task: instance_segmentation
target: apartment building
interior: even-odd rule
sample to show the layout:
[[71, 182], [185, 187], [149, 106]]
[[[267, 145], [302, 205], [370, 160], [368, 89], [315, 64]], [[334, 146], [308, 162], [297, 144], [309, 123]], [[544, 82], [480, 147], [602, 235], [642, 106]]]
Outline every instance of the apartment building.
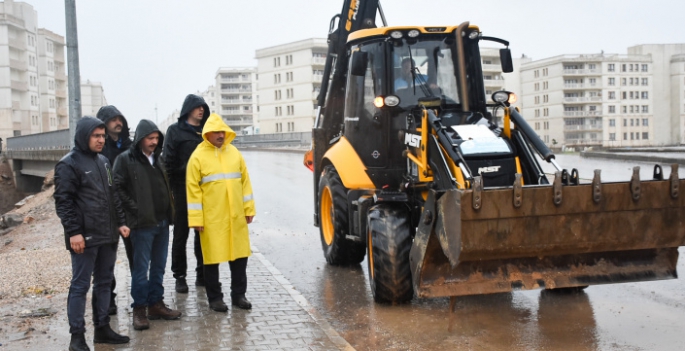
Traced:
[[259, 100], [258, 125], [261, 134], [288, 132], [306, 132], [311, 130], [315, 119], [316, 101], [320, 90], [328, 47], [326, 39], [313, 38], [257, 50], [258, 70], [260, 77], [257, 93]]
[[630, 147], [679, 144], [683, 139], [684, 122], [682, 117], [684, 93], [683, 88], [677, 89], [677, 83], [685, 84], [685, 78], [678, 80], [678, 74], [682, 74], [685, 69], [679, 60], [685, 58], [685, 44], [665, 45], [640, 45], [628, 48], [628, 55], [608, 54], [562, 55], [523, 64], [521, 70], [522, 103], [525, 117], [546, 143], [553, 147], [579, 148], [592, 147]]
[[13, 136], [29, 134], [68, 128], [66, 89], [64, 38], [46, 29], [37, 29], [37, 12], [27, 3], [7, 0], [0, 3], [0, 137], [4, 138]]
[[82, 81], [80, 86], [81, 94], [81, 108], [83, 116], [91, 116], [95, 117], [101, 107], [107, 105], [106, 98], [104, 94], [104, 90], [100, 82], [92, 82], [88, 80], [85, 82]]
[[215, 75], [215, 89], [205, 99], [212, 110], [216, 109], [217, 113], [221, 115], [223, 120], [239, 135], [244, 134], [251, 134], [254, 132], [253, 127], [257, 110], [257, 100], [256, 96], [257, 88], [257, 70], [253, 67], [245, 67], [239, 68], [223, 67], [218, 69]]

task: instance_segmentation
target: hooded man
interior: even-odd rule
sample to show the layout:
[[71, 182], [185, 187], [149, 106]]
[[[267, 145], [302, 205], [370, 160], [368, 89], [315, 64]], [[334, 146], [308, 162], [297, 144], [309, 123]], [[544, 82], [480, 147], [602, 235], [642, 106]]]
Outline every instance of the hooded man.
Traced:
[[[186, 281], [187, 265], [186, 246], [189, 233], [187, 218], [187, 206], [185, 185], [186, 181], [186, 165], [195, 148], [203, 141], [202, 134], [202, 129], [210, 113], [209, 108], [202, 97], [190, 93], [185, 99], [177, 122], [168, 127], [163, 146], [163, 157], [174, 197], [175, 212], [172, 247], [172, 260], [171, 269], [176, 280], [175, 289], [177, 293], [188, 293], [188, 286]], [[195, 286], [204, 286], [203, 269], [203, 259], [200, 244], [199, 233], [195, 230], [194, 247], [194, 253], [197, 261]]]
[[[130, 148], [132, 143], [130, 139], [129, 128], [126, 118], [114, 105], [102, 106], [97, 113], [96, 117], [104, 123], [106, 128], [106, 135], [105, 144], [101, 152], [109, 161], [110, 165], [113, 165], [118, 155]], [[115, 290], [116, 288], [116, 279], [112, 279], [111, 298], [108, 314], [113, 315], [117, 313], [116, 296]], [[123, 238], [124, 245], [131, 272], [133, 269], [133, 253], [132, 244], [129, 238]], [[92, 301], [94, 306], [97, 302], [96, 297]]]
[[162, 283], [166, 265], [169, 240], [169, 226], [173, 216], [173, 211], [171, 191], [166, 172], [159, 158], [164, 137], [155, 124], [151, 121], [143, 119], [137, 126], [133, 146], [118, 157], [114, 165], [114, 182], [122, 202], [127, 221], [131, 229], [130, 237], [134, 250], [134, 267], [132, 271], [131, 294], [133, 298], [133, 325], [136, 330], [149, 329], [149, 320], [162, 318], [166, 320], [178, 319], [182, 313], [169, 309], [163, 302], [164, 288]]
[[208, 300], [211, 309], [224, 313], [229, 309], [224, 302], [219, 279], [219, 263], [228, 261], [231, 272], [231, 296], [232, 304], [242, 309], [251, 309], [252, 305], [245, 297], [247, 282], [246, 270], [248, 258], [251, 254], [248, 227], [256, 213], [251, 185], [245, 161], [237, 148], [230, 144], [235, 137], [235, 132], [223, 122], [219, 115], [212, 113], [203, 129], [203, 141], [189, 159], [187, 170], [188, 221], [189, 225], [199, 231], [204, 262], [204, 275]]
[[72, 277], [68, 295], [67, 310], [71, 336], [70, 350], [90, 350], [84, 338], [86, 295], [90, 287], [91, 277], [93, 277], [93, 296], [98, 302], [94, 306], [93, 320], [95, 328], [94, 342], [118, 344], [129, 342], [129, 337], [117, 334], [109, 327], [110, 318], [107, 312], [110, 299], [110, 288], [114, 273], [114, 266], [116, 259], [116, 246], [120, 234], [126, 238], [129, 234], [129, 229], [126, 225], [124, 213], [113, 185], [109, 160], [100, 154], [105, 142], [105, 125], [98, 119], [91, 117], [84, 117], [77, 122], [74, 140], [76, 146], [58, 162], [55, 168], [55, 207], [64, 229], [66, 248], [70, 251], [72, 266]]

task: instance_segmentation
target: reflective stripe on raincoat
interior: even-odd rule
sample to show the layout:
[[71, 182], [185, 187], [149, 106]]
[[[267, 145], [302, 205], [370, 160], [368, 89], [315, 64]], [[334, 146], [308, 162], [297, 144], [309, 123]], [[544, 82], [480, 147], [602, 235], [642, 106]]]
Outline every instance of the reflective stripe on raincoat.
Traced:
[[[244, 160], [237, 148], [230, 144], [235, 137], [235, 132], [223, 122], [219, 115], [211, 114], [203, 128], [203, 142], [195, 149], [188, 162], [186, 176], [186, 184], [189, 227], [205, 227], [200, 235], [204, 264], [215, 264], [250, 256], [251, 252], [247, 224], [245, 216], [254, 216], [256, 213], [250, 180]], [[208, 141], [206, 133], [223, 130], [226, 134], [222, 148], [217, 148]]]

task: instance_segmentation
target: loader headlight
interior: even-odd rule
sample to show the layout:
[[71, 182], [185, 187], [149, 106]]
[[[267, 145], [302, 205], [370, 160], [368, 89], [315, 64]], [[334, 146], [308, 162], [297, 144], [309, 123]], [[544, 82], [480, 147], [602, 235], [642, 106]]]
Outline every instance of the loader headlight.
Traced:
[[472, 39], [476, 39], [478, 38], [480, 33], [477, 31], [473, 31], [469, 33], [468, 38], [474, 40]]
[[413, 38], [418, 37], [420, 33], [419, 30], [413, 29], [414, 30], [410, 30], [407, 35], [409, 36], [407, 37]]
[[517, 102], [517, 97], [514, 93], [507, 91], [498, 91], [494, 93], [493, 93], [491, 99], [492, 97], [492, 100], [498, 103], [502, 103], [508, 106], [513, 103]]
[[392, 95], [385, 97], [384, 101], [386, 106], [390, 106], [393, 107], [398, 105], [400, 101], [399, 97]]
[[391, 33], [390, 31], [390, 36], [395, 39], [399, 39], [403, 37], [403, 33], [400, 31], [392, 31]]
[[382, 108], [384, 105], [384, 101], [383, 97], [379, 96], [374, 99], [374, 106], [378, 108]]

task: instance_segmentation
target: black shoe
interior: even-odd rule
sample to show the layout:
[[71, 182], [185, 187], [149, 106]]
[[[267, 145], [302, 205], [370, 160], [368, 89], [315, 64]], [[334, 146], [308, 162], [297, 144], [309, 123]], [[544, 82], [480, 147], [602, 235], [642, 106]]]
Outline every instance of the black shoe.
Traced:
[[121, 335], [112, 330], [109, 324], [103, 326], [95, 328], [94, 335], [94, 343], [115, 344], [121, 344], [128, 343], [131, 339], [127, 336]]
[[211, 302], [209, 303], [209, 307], [213, 310], [219, 312], [226, 312], [228, 311], [228, 307], [224, 302], [223, 300], [217, 300], [213, 302]]
[[204, 278], [200, 277], [197, 277], [195, 282], [195, 286], [200, 287], [204, 287], [205, 285], [205, 283]]
[[235, 306], [240, 307], [238, 308], [243, 309], [248, 310], [252, 308], [252, 304], [248, 301], [244, 295], [241, 296], [237, 298], [232, 298], [232, 305]]
[[69, 351], [90, 351], [90, 349], [87, 344], [85, 340], [85, 337], [83, 333], [79, 333], [77, 334], [71, 334], [71, 339], [69, 347]]
[[176, 280], [175, 289], [177, 293], [188, 293], [189, 289], [185, 278], [177, 278]]

